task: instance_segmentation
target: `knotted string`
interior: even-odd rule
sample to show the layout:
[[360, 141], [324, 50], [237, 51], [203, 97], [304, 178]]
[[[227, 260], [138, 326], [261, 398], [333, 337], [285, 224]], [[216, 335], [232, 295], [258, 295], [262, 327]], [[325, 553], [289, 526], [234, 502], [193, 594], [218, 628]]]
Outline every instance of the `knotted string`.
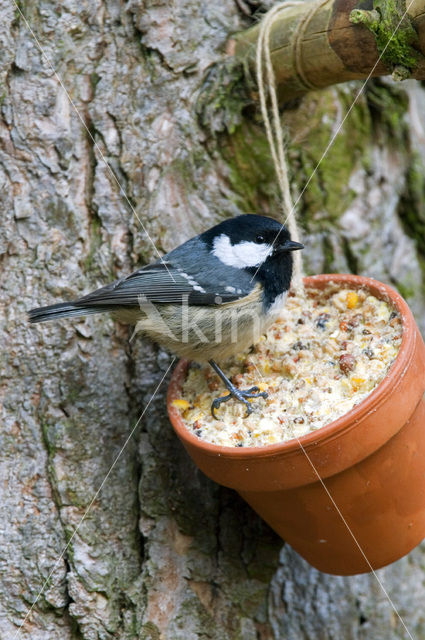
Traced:
[[[274, 70], [271, 62], [270, 43], [271, 28], [278, 13], [286, 9], [303, 3], [298, 0], [290, 0], [278, 4], [265, 15], [260, 25], [256, 54], [256, 71], [261, 110], [276, 174], [281, 194], [281, 203], [284, 216], [284, 224], [287, 224], [292, 240], [299, 242], [300, 237], [295, 214], [295, 208], [292, 198], [289, 180], [289, 173], [284, 143], [283, 132], [279, 111]], [[303, 72], [300, 73], [301, 66], [300, 47], [301, 35], [310, 21], [317, 8], [329, 0], [320, 0], [320, 2], [313, 2], [311, 8], [301, 20], [294, 36], [294, 54], [297, 59], [295, 67], [297, 72], [304, 84], [309, 85]], [[300, 250], [294, 253], [293, 284], [294, 290], [300, 293], [303, 291], [303, 271], [302, 256]], [[270, 99], [271, 117], [267, 105], [267, 95]]]

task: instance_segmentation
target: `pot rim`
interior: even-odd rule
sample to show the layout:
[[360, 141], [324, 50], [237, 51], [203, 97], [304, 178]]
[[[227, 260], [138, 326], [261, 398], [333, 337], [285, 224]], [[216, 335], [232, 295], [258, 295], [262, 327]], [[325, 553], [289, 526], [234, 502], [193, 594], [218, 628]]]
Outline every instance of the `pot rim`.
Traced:
[[204, 455], [216, 457], [218, 456], [236, 458], [242, 460], [293, 453], [301, 447], [308, 450], [319, 443], [323, 443], [340, 436], [341, 432], [354, 428], [381, 404], [389, 393], [395, 391], [405, 373], [414, 354], [416, 335], [413, 316], [406, 302], [398, 292], [390, 286], [372, 278], [350, 274], [321, 274], [304, 278], [304, 283], [308, 288], [317, 285], [321, 288], [333, 282], [357, 288], [368, 289], [380, 299], [387, 301], [400, 313], [403, 331], [401, 345], [395, 360], [384, 378], [371, 393], [357, 405], [337, 419], [318, 429], [302, 436], [278, 443], [261, 446], [243, 448], [217, 445], [201, 440], [187, 429], [177, 408], [172, 406], [172, 402], [179, 397], [182, 384], [189, 364], [188, 360], [180, 360], [173, 372], [167, 394], [167, 407], [170, 420], [179, 438], [190, 446], [202, 450]]

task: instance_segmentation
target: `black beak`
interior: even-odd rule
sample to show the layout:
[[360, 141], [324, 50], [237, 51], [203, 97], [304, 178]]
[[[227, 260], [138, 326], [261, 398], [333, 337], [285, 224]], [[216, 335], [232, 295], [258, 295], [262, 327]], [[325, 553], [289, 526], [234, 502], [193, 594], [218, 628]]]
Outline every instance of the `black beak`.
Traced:
[[291, 240], [287, 240], [284, 244], [280, 245], [279, 250], [282, 251], [291, 251], [300, 250], [304, 248], [304, 245], [300, 243]]

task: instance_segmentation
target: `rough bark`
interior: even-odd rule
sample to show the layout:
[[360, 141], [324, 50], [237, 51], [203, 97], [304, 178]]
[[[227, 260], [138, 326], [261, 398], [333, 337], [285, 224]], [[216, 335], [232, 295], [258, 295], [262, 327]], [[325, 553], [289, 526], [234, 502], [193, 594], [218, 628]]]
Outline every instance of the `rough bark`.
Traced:
[[[130, 331], [104, 316], [29, 328], [25, 313], [32, 306], [79, 295], [151, 260], [155, 252], [91, 140], [10, 0], [1, 0], [1, 49], [0, 190], [2, 222], [0, 236], [2, 295], [2, 380], [0, 581], [0, 637], [45, 640], [215, 639], [220, 640], [406, 638], [406, 634], [373, 575], [350, 578], [329, 577], [312, 569], [271, 532], [234, 492], [217, 486], [197, 471], [175, 438], [166, 417], [163, 384], [110, 474], [109, 470], [170, 363], [170, 356], [144, 341], [129, 342]], [[160, 2], [100, 0], [53, 2], [19, 4], [102, 152], [160, 251], [165, 251], [222, 218], [247, 211], [275, 212], [277, 191], [265, 137], [254, 112], [245, 116], [229, 131], [213, 135], [214, 122], [200, 126], [194, 106], [210, 65], [222, 59], [225, 43], [232, 34], [249, 26], [250, 20], [232, 0]], [[425, 297], [423, 284], [424, 238], [425, 91], [411, 80], [403, 86], [373, 81], [367, 87], [303, 195], [299, 212], [305, 235], [307, 272], [357, 271], [393, 284], [407, 297], [424, 330]], [[294, 193], [300, 192], [360, 86], [353, 83], [310, 95], [283, 116], [288, 123]], [[424, 637], [424, 549], [418, 548], [403, 560], [377, 572], [414, 637]], [[94, 504], [75, 535], [71, 535], [95, 496]], [[25, 617], [53, 569], [45, 588], [29, 616]]]

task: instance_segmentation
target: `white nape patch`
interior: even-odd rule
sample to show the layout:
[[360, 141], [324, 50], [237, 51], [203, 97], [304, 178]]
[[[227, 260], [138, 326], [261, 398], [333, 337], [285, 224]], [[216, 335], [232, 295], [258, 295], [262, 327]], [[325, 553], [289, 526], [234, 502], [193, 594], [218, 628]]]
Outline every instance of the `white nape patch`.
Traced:
[[237, 268], [258, 267], [263, 263], [271, 252], [271, 245], [266, 243], [260, 244], [253, 242], [245, 241], [232, 245], [228, 236], [222, 233], [219, 237], [214, 240], [212, 253], [222, 262], [227, 265]]
[[275, 318], [279, 317], [280, 313], [285, 305], [288, 294], [288, 290], [283, 293], [278, 295], [270, 306], [267, 311], [267, 315]]

